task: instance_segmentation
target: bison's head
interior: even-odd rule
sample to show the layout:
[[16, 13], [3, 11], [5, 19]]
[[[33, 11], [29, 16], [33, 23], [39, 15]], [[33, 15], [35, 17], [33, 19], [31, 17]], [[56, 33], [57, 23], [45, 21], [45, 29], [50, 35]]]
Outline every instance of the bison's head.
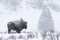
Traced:
[[24, 21], [22, 27], [26, 29], [27, 29], [27, 22]]
[[22, 25], [22, 29], [27, 29], [27, 22], [25, 21], [21, 18], [21, 20], [20, 21]]

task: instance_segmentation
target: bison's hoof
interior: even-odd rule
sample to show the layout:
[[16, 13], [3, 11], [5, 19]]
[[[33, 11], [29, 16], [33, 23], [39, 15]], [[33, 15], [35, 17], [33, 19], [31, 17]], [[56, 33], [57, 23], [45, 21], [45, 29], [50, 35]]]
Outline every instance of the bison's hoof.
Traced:
[[20, 31], [18, 30], [15, 32], [20, 33]]

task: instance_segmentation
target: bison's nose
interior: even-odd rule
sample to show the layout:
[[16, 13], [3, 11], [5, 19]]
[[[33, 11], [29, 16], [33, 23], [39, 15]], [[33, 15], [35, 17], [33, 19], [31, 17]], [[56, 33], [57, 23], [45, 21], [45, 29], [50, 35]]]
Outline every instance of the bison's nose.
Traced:
[[27, 27], [24, 28], [27, 29]]

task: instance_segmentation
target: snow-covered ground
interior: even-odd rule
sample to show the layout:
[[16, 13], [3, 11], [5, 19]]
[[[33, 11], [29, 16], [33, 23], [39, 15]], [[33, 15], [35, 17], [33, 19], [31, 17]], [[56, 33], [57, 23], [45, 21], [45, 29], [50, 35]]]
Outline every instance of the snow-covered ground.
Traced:
[[[38, 33], [36, 34], [36, 33], [33, 32], [33, 33], [31, 32], [24, 33], [23, 32], [18, 34], [16, 33], [16, 34], [0, 34], [0, 40], [42, 40], [42, 38], [41, 35], [39, 34]], [[38, 34], [38, 35], [37, 34]]]
[[[11, 34], [0, 34], [0, 40], [56, 40], [60, 40], [60, 32], [59, 34], [55, 33], [53, 33], [47, 32], [46, 36], [44, 33], [32, 32], [20, 32], [22, 33], [17, 34], [19, 33]], [[43, 38], [44, 38], [45, 39], [43, 39]]]

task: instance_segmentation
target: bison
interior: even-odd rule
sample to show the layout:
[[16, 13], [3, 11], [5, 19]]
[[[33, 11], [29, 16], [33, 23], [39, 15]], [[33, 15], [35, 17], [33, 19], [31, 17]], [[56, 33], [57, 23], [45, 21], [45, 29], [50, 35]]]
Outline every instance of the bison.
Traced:
[[8, 33], [12, 32], [11, 31], [11, 30], [15, 30], [18, 34], [19, 33], [22, 31], [20, 30], [27, 29], [27, 22], [25, 22], [21, 17], [21, 20], [11, 21], [13, 22], [8, 22], [7, 26], [8, 28]]

